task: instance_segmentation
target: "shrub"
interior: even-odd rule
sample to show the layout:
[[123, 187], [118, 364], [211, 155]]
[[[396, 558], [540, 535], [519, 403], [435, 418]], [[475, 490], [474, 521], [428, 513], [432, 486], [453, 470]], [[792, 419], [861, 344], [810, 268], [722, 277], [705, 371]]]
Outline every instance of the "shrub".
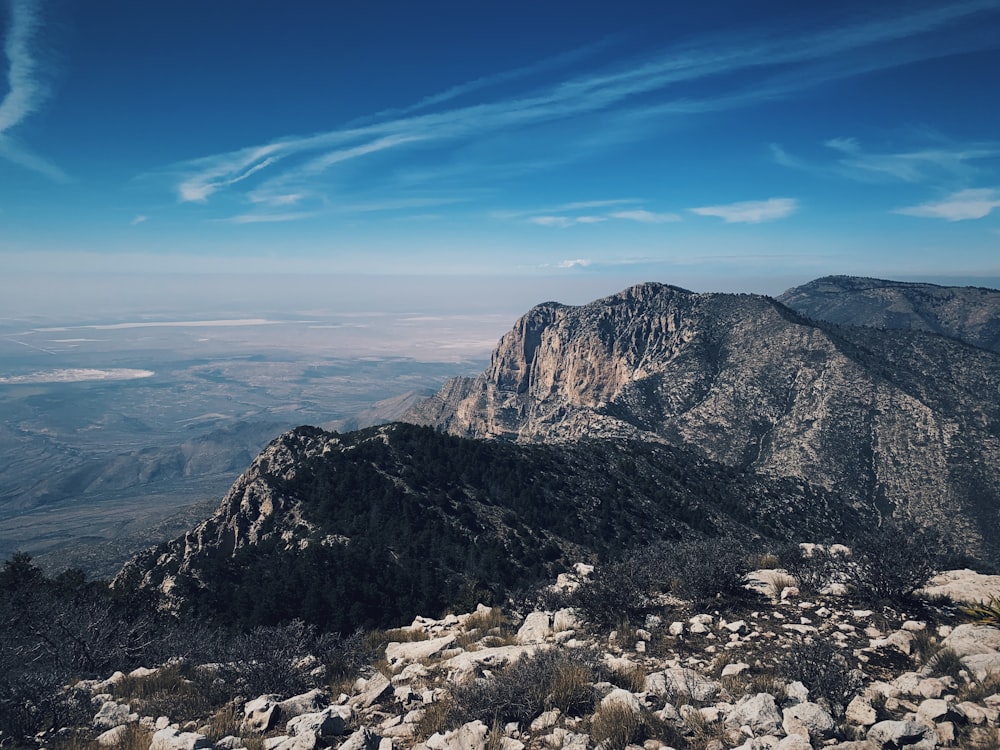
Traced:
[[595, 657], [588, 653], [575, 652], [571, 655], [558, 651], [545, 651], [526, 656], [499, 670], [491, 678], [479, 679], [456, 687], [452, 692], [453, 707], [450, 717], [455, 725], [479, 719], [487, 724], [512, 722], [527, 723], [545, 710], [557, 708], [565, 714], [578, 715], [590, 708], [593, 700], [592, 683], [595, 673]]
[[926, 584], [935, 571], [937, 561], [941, 552], [940, 536], [935, 532], [905, 521], [887, 521], [880, 527], [859, 538], [854, 547], [855, 564], [851, 568], [851, 582], [860, 596], [879, 602], [901, 602], [909, 598], [915, 590]]
[[778, 666], [779, 674], [790, 680], [799, 680], [809, 689], [811, 698], [817, 702], [824, 701], [834, 717], [843, 716], [846, 706], [862, 686], [863, 678], [857, 669], [852, 669], [843, 653], [827, 642], [818, 640], [810, 643], [804, 643], [794, 646], [786, 652]]
[[617, 703], [611, 703], [599, 707], [590, 720], [590, 733], [591, 739], [595, 744], [610, 750], [622, 750], [628, 745], [641, 739], [639, 734], [642, 727], [642, 721], [639, 714], [633, 711], [630, 707]]
[[720, 596], [738, 599], [751, 595], [743, 586], [750, 569], [749, 558], [744, 548], [732, 539], [694, 539], [675, 542], [663, 542], [633, 551], [616, 562], [598, 567], [592, 581], [581, 586], [574, 594], [574, 602], [586, 619], [597, 626], [610, 627], [639, 623], [651, 612], [662, 608], [661, 595], [670, 594], [700, 603]]
[[967, 668], [960, 656], [952, 648], [941, 648], [926, 660], [927, 665], [931, 671], [931, 675], [937, 677], [946, 676], [950, 676], [957, 680], [961, 681], [961, 672], [964, 671], [968, 672]]
[[795, 578], [802, 593], [815, 596], [832, 583], [842, 581], [846, 578], [847, 562], [844, 558], [833, 554], [827, 548], [819, 546], [813, 548], [809, 554], [798, 545], [793, 545], [782, 552], [781, 559], [788, 573]]
[[1000, 596], [993, 594], [987, 601], [979, 602], [959, 607], [960, 611], [975, 622], [983, 624], [996, 625], [1000, 625]]

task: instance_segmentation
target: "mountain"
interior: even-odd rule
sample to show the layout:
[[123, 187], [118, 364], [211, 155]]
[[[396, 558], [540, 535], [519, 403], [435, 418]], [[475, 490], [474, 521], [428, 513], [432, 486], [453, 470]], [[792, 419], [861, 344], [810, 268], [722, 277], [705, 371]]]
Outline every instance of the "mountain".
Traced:
[[1000, 355], [927, 332], [871, 329], [815, 321], [766, 296], [698, 293], [649, 282], [575, 308], [551, 302], [534, 307], [499, 342], [487, 371], [475, 378], [456, 378], [404, 418], [460, 436], [526, 442], [572, 441], [584, 436], [629, 438], [686, 447], [713, 461], [766, 476], [795, 478], [837, 494], [852, 507], [913, 519], [938, 528], [956, 549], [976, 557], [1000, 559], [1000, 415]]
[[414, 425], [396, 424], [342, 435], [306, 426], [283, 434], [266, 448], [228, 492], [214, 515], [181, 537], [134, 557], [114, 580], [116, 589], [156, 591], [176, 608], [187, 608], [234, 625], [270, 624], [296, 618], [348, 633], [360, 626], [399, 624], [420, 613], [494, 599], [568, 568], [575, 561], [605, 557], [632, 546], [663, 540], [710, 536], [746, 541], [845, 538], [872, 524], [872, 519], [843, 505], [835, 495], [798, 480], [748, 474], [663, 443], [620, 440], [583, 440], [553, 445], [524, 445], [456, 438]]
[[975, 287], [953, 287], [845, 276], [827, 276], [788, 290], [776, 299], [780, 302], [810, 318], [842, 324], [870, 326], [882, 328], [927, 331], [956, 339], [975, 346], [1000, 352], [1000, 290]]

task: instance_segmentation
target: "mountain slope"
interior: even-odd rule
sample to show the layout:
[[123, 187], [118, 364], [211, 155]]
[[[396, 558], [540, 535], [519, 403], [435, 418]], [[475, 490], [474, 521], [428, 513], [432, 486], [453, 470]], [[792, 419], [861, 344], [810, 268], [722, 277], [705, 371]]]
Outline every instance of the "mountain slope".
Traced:
[[913, 283], [847, 276], [827, 276], [788, 290], [777, 298], [780, 302], [811, 318], [835, 323], [932, 332], [1000, 353], [1000, 290], [974, 287], [949, 287], [923, 283]]
[[226, 495], [216, 513], [184, 536], [134, 557], [119, 574], [114, 586], [158, 591], [173, 603], [234, 623], [261, 624], [299, 617], [337, 631], [402, 622], [420, 612], [439, 611], [450, 605], [492, 599], [565, 569], [571, 562], [601, 557], [638, 544], [703, 535], [745, 540], [847, 538], [872, 521], [842, 505], [835, 496], [799, 481], [749, 475], [664, 444], [601, 440], [549, 445], [521, 445], [460, 439], [411, 425], [397, 424], [343, 435], [305, 427], [286, 433], [271, 443]]
[[625, 436], [686, 446], [715, 461], [767, 475], [795, 477], [840, 494], [846, 503], [937, 525], [965, 553], [995, 558], [1000, 550], [1000, 480], [993, 469], [1000, 462], [1000, 355], [930, 334], [841, 327], [811, 321], [772, 299], [755, 295], [697, 294], [662, 284], [643, 284], [577, 308], [548, 302], [531, 310], [500, 340], [488, 370], [478, 377], [453, 380], [436, 395], [410, 412], [405, 419], [462, 436], [536, 442], [573, 439], [583, 436]]

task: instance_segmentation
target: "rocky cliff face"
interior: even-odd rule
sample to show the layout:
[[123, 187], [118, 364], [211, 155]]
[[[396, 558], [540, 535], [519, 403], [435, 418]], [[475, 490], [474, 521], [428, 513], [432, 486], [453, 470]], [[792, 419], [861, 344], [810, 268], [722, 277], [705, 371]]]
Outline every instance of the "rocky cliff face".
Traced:
[[927, 331], [963, 341], [975, 346], [1000, 352], [1000, 290], [972, 287], [948, 287], [922, 283], [912, 283], [846, 276], [828, 276], [785, 291], [777, 300], [813, 319], [849, 325], [872, 326], [882, 328]]
[[687, 446], [720, 463], [763, 474], [796, 477], [840, 494], [846, 502], [935, 524], [969, 553], [995, 555], [999, 548], [1000, 481], [992, 469], [1000, 459], [1000, 356], [934, 335], [833, 326], [810, 321], [772, 299], [753, 295], [697, 294], [661, 284], [643, 284], [578, 308], [547, 303], [530, 310], [498, 344], [489, 367], [478, 379], [453, 381], [406, 417], [461, 436], [533, 442], [576, 439], [585, 436], [628, 436]]

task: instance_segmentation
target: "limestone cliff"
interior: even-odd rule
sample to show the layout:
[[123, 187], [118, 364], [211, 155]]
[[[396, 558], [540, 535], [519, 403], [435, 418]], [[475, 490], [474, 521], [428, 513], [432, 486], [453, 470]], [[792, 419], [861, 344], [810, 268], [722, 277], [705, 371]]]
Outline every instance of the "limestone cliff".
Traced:
[[577, 308], [547, 302], [531, 310], [500, 340], [488, 369], [476, 379], [455, 381], [405, 417], [461, 436], [535, 442], [570, 440], [585, 436], [631, 436], [691, 447], [718, 462], [763, 474], [796, 477], [840, 494], [846, 502], [937, 525], [965, 551], [995, 556], [1000, 548], [1000, 477], [1000, 356], [935, 335], [834, 326], [813, 322], [772, 299], [754, 295], [700, 294], [649, 282]]

